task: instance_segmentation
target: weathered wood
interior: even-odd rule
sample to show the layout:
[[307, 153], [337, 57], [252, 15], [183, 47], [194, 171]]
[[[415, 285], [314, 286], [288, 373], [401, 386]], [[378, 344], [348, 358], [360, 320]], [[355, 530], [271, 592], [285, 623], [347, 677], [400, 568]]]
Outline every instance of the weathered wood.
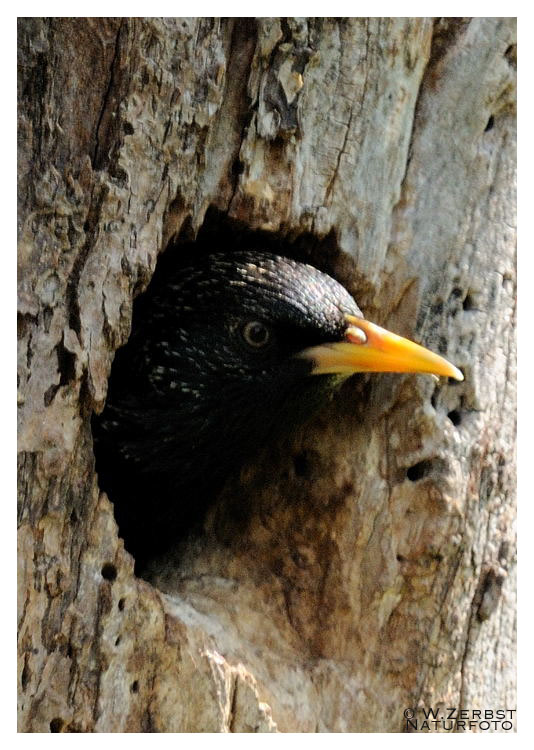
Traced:
[[[515, 23], [513, 19], [61, 19], [19, 20], [19, 727], [21, 731], [403, 731], [405, 707], [515, 708], [514, 488], [515, 392]], [[438, 384], [424, 376], [375, 376], [350, 381], [329, 409], [291, 443], [273, 446], [226, 489], [211, 514], [205, 538], [153, 566], [151, 583], [133, 577], [133, 562], [118, 537], [111, 502], [97, 487], [90, 429], [90, 412], [102, 409], [114, 350], [128, 339], [133, 297], [147, 286], [159, 254], [173, 238], [196, 235], [210, 206], [237, 223], [295, 242], [349, 287], [367, 316], [444, 353], [466, 373], [464, 384]], [[247, 500], [251, 515], [239, 524], [230, 511], [236, 498]]]

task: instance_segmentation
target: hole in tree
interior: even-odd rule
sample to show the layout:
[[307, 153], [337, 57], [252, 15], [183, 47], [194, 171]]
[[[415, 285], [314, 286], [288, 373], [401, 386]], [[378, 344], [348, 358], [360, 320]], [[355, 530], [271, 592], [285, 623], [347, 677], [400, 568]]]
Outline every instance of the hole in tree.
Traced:
[[475, 306], [473, 296], [469, 293], [468, 293], [465, 298], [462, 304], [463, 310], [466, 311], [470, 311], [475, 309]]
[[406, 475], [409, 480], [413, 482], [417, 482], [427, 476], [431, 473], [434, 467], [434, 462], [431, 460], [423, 460], [412, 466], [407, 470]]
[[236, 178], [244, 172], [244, 163], [238, 158], [236, 158], [233, 163], [231, 169], [232, 173]]
[[50, 730], [52, 733], [56, 733], [61, 732], [64, 725], [64, 720], [58, 717], [56, 717], [50, 721]]
[[30, 678], [31, 674], [30, 670], [26, 661], [25, 661], [21, 676], [21, 685], [23, 692], [25, 692]]
[[495, 123], [495, 119], [493, 115], [492, 114], [489, 118], [485, 127], [485, 131], [483, 132], [487, 132], [493, 129]]
[[139, 689], [139, 681], [135, 679], [131, 685], [131, 689], [130, 687], [132, 693], [138, 693]]
[[461, 413], [459, 410], [455, 409], [455, 410], [450, 411], [447, 416], [453, 424], [453, 425], [458, 426], [461, 424], [462, 418]]
[[117, 579], [117, 570], [114, 564], [108, 562], [103, 565], [101, 570], [101, 574], [104, 579], [113, 582]]
[[[109, 448], [117, 440], [108, 438], [99, 416], [93, 418], [94, 447], [99, 484], [114, 504], [115, 515], [125, 547], [136, 558], [135, 572], [141, 576], [148, 562], [191, 536], [202, 535], [206, 513], [220, 493], [227, 478], [236, 477], [243, 462], [234, 466], [224, 458], [225, 476], [214, 475], [214, 463], [226, 454], [224, 441], [219, 441], [211, 454], [206, 454], [197, 479], [189, 480], [193, 473], [190, 465], [179, 459], [170, 459], [171, 452], [164, 450], [178, 430], [183, 430], [189, 445], [208, 422], [212, 413], [197, 418], [194, 408], [178, 421], [172, 409], [172, 389], [182, 391], [181, 374], [178, 370], [170, 381], [168, 398], [163, 409], [148, 411], [145, 394], [135, 394], [135, 426], [140, 432], [135, 459], [136, 472], [132, 472], [127, 461], [132, 446], [128, 441], [132, 433], [131, 413], [126, 418], [120, 408], [106, 418], [124, 441], [124, 452], [118, 455]], [[322, 239], [309, 234], [290, 237], [264, 231], [255, 231], [213, 209], [209, 209], [196, 238], [192, 234], [191, 223], [186, 220], [180, 233], [160, 256], [154, 275], [146, 291], [134, 301], [131, 340], [116, 353], [109, 383], [108, 402], [113, 403], [112, 393], [135, 386], [137, 367], [125, 366], [136, 335], [141, 339], [156, 299], [165, 299], [159, 319], [153, 324], [149, 350], [156, 367], [159, 345], [172, 348], [172, 336], [180, 335], [179, 324], [173, 325], [173, 311], [180, 308], [180, 289], [172, 286], [173, 275], [214, 251], [223, 255], [238, 251], [262, 251], [282, 255], [313, 265], [346, 285], [364, 310], [367, 296], [372, 292], [361, 285], [362, 294], [357, 293], [360, 282], [347, 258], [341, 259], [336, 239], [333, 233]], [[207, 359], [213, 344], [202, 332], [195, 334], [195, 349], [191, 356], [201, 362]], [[295, 474], [305, 477], [309, 470], [306, 456], [295, 457]], [[231, 508], [231, 513], [239, 518], [239, 529], [243, 526], [243, 516], [250, 516], [250, 507]], [[113, 581], [117, 575], [115, 566], [107, 562], [102, 569], [103, 578]], [[160, 431], [158, 441], [151, 441], [143, 426], [157, 424]], [[210, 331], [216, 329], [218, 318], [217, 313], [209, 321]], [[158, 531], [152, 531], [147, 522], [153, 520]], [[163, 497], [172, 497], [172, 502], [160, 502]], [[283, 429], [290, 429], [284, 416]]]

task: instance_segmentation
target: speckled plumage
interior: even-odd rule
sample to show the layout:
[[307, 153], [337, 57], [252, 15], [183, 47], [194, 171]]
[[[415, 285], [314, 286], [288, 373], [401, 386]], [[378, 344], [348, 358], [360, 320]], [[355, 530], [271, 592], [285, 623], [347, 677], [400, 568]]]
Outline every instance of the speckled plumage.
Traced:
[[[346, 325], [345, 314], [361, 316], [355, 301], [339, 283], [311, 266], [265, 253], [247, 252], [204, 256], [194, 264], [158, 281], [154, 292], [138, 302], [129, 344], [116, 354], [105, 411], [94, 423], [97, 463], [101, 484], [115, 503], [120, 529], [128, 547], [136, 556], [161, 546], [195, 518], [231, 472], [235, 471], [261, 444], [313, 413], [337, 378], [325, 376], [308, 377], [312, 363], [294, 356], [307, 347], [342, 338]], [[261, 321], [269, 326], [272, 338], [269, 345], [256, 351], [243, 344], [243, 325], [248, 321]]]

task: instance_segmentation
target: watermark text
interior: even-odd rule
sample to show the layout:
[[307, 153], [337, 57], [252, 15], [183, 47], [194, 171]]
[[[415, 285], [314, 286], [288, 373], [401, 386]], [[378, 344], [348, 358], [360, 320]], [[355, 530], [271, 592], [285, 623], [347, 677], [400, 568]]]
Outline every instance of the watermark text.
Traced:
[[441, 707], [437, 708], [421, 707], [416, 710], [411, 708], [406, 708], [403, 713], [405, 724], [405, 731], [410, 732], [424, 731], [457, 732], [505, 732], [514, 731], [514, 725], [516, 714], [516, 709], [461, 709], [454, 707]]

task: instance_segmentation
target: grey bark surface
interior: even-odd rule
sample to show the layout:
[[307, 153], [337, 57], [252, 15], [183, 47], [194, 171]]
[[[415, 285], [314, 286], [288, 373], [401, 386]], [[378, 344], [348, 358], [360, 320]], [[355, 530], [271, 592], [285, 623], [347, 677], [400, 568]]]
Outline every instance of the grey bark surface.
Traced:
[[[460, 19], [63, 19], [19, 20], [19, 381], [19, 727], [20, 731], [133, 732], [343, 732], [406, 731], [403, 709], [447, 706], [471, 709], [515, 708], [515, 20], [492, 18]], [[350, 380], [332, 405], [290, 443], [272, 446], [227, 487], [208, 518], [206, 538], [153, 565], [150, 583], [133, 576], [133, 561], [118, 535], [110, 500], [98, 489], [89, 417], [103, 408], [114, 351], [128, 339], [133, 297], [147, 287], [160, 252], [186, 229], [193, 238], [210, 207], [254, 230], [272, 231], [289, 242], [308, 233], [316, 255], [354, 294], [367, 317], [443, 353], [465, 372], [463, 384], [436, 383], [430, 377], [385, 375]], [[251, 517], [238, 528], [228, 511], [234, 497], [249, 498]]]

